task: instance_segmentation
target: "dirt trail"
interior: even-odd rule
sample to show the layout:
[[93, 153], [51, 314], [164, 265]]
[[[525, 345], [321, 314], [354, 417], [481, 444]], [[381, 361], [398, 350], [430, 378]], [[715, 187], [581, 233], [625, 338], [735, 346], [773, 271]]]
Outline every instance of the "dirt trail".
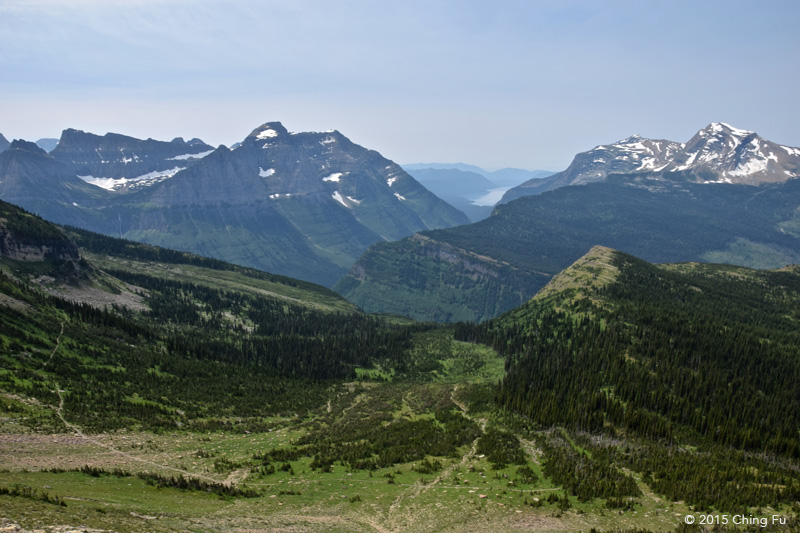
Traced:
[[56, 391], [59, 397], [59, 404], [56, 410], [56, 414], [63, 424], [77, 436], [91, 443], [101, 447], [112, 453], [133, 461], [173, 472], [179, 473], [188, 477], [192, 477], [213, 483], [222, 483], [230, 486], [230, 480], [220, 481], [211, 477], [170, 466], [157, 463], [131, 454], [117, 449], [110, 445], [84, 434], [80, 427], [67, 421], [63, 415], [64, 391], [60, 389], [57, 382], [54, 382]]
[[246, 479], [249, 473], [248, 469], [238, 469], [230, 472], [228, 476], [222, 483], [227, 486], [232, 486], [242, 482]]
[[[133, 461], [155, 467], [160, 469], [178, 473], [188, 477], [192, 477], [213, 483], [220, 483], [220, 481], [211, 477], [147, 460], [117, 449], [110, 445], [84, 434], [80, 427], [67, 421], [63, 414], [64, 404], [64, 394], [66, 391], [62, 390], [57, 382], [53, 381], [54, 387], [59, 399], [59, 403], [55, 410], [57, 416], [65, 426], [78, 437], [86, 441], [101, 447], [112, 453]], [[56, 340], [56, 344], [48, 359], [36, 373], [43, 377], [45, 377], [41, 372], [52, 360], [60, 347], [60, 344], [64, 331], [65, 320], [61, 322], [61, 330]], [[229, 485], [233, 482], [230, 477], [223, 484]]]
[[62, 336], [63, 337], [65, 320], [62, 320], [60, 327], [60, 332], [56, 340], [56, 344], [49, 357], [47, 361], [42, 365], [37, 373], [45, 368], [52, 360], [55, 354], [59, 349]]
[[536, 447], [535, 443], [529, 440], [519, 437], [519, 439], [525, 451], [537, 465], [541, 465], [541, 458], [543, 454], [541, 450]]
[[[401, 506], [411, 500], [423, 495], [434, 488], [470, 489], [475, 490], [480, 488], [461, 485], [444, 485], [442, 482], [450, 477], [454, 472], [463, 470], [476, 455], [479, 437], [471, 443], [470, 449], [463, 455], [458, 463], [454, 463], [445, 468], [442, 472], [429, 482], [424, 484], [420, 482], [410, 485], [408, 490], [400, 494], [390, 506], [387, 513], [387, 521], [392, 531], [407, 530], [411, 524], [409, 520], [413, 521], [412, 516], [407, 515]], [[469, 414], [466, 404], [455, 397], [459, 386], [455, 385], [450, 395], [451, 400], [462, 412], [464, 417], [480, 425], [482, 434], [484, 432], [488, 421], [484, 418], [477, 419]]]

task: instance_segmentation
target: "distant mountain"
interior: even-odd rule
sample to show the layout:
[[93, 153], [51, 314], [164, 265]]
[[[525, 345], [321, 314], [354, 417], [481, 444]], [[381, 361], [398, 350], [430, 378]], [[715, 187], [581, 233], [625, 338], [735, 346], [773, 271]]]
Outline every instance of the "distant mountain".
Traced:
[[412, 163], [400, 165], [407, 171], [425, 169], [438, 169], [440, 170], [453, 169], [480, 174], [485, 176], [488, 172], [480, 167], [473, 165], [461, 163]]
[[1, 134], [0, 135], [0, 152], [2, 152], [9, 148], [11, 143]]
[[609, 145], [601, 145], [587, 152], [578, 154], [566, 170], [543, 180], [531, 180], [511, 189], [505, 194], [500, 203], [506, 203], [519, 197], [537, 194], [568, 185], [578, 185], [603, 180], [610, 174], [622, 174], [646, 172], [664, 175], [673, 172], [681, 172], [696, 183], [728, 183], [754, 185], [785, 182], [789, 179], [800, 176], [800, 149], [779, 145], [763, 139], [753, 132], [738, 129], [723, 123], [713, 123], [699, 131], [688, 143], [679, 143], [672, 141], [646, 139], [636, 135]]
[[[221, 147], [209, 153], [202, 141], [143, 141], [111, 133], [103, 137], [67, 129], [57, 147], [50, 156], [30, 142], [26, 153], [0, 154], [0, 196], [56, 222], [74, 225], [98, 232], [192, 252], [329, 286], [341, 277], [370, 244], [384, 240], [395, 240], [418, 231], [469, 223], [467, 216], [432, 194], [398, 166], [375, 152], [354, 144], [339, 132], [290, 134], [280, 123], [267, 123], [253, 131], [234, 151]], [[178, 164], [185, 168], [158, 170]]]
[[463, 212], [474, 222], [481, 220], [489, 216], [495, 203], [499, 200], [509, 187], [517, 185], [527, 180], [549, 176], [553, 172], [543, 171], [532, 171], [520, 169], [508, 168], [490, 172], [475, 166], [462, 164], [433, 164], [429, 167], [422, 164], [404, 165], [404, 169], [435, 194]]
[[111, 133], [101, 136], [72, 129], [66, 129], [51, 153], [53, 158], [74, 168], [77, 175], [86, 182], [109, 190], [126, 191], [137, 189], [169, 178], [212, 152], [214, 148], [197, 139], [186, 142], [181, 138], [177, 138], [170, 142], [158, 141], [152, 139], [142, 140], [127, 136]]
[[476, 195], [482, 195], [491, 189], [497, 187], [497, 184], [491, 181], [481, 174], [474, 172], [455, 169], [443, 169], [423, 168], [408, 171], [413, 176], [430, 190], [439, 196], [441, 196], [440, 192], [452, 194], [452, 190], [457, 187], [459, 193], [465, 196]]
[[505, 168], [493, 171], [489, 171], [477, 166], [463, 163], [417, 163], [415, 164], [402, 164], [403, 168], [407, 171], [414, 171], [426, 169], [447, 170], [452, 169], [479, 174], [491, 181], [496, 187], [512, 187], [520, 184], [527, 180], [547, 177], [555, 173], [554, 172], [543, 170], [530, 170], [514, 168]]
[[535, 179], [540, 179], [548, 177], [554, 174], [554, 172], [545, 170], [529, 170], [513, 168], [505, 168], [489, 172], [488, 178], [499, 186], [506, 187], [514, 187], [528, 180]]
[[55, 160], [35, 144], [27, 141], [15, 140], [6, 151], [0, 153], [0, 198], [21, 206], [30, 211], [64, 223], [80, 225], [89, 225], [97, 219], [102, 218], [101, 214], [89, 210], [103, 206], [110, 196], [109, 192], [89, 184], [78, 178], [72, 168]]
[[462, 211], [473, 221], [482, 220], [490, 215], [493, 205], [478, 205], [473, 202], [477, 199], [484, 196], [498, 186], [480, 174], [474, 172], [455, 169], [446, 169], [423, 168], [407, 171], [429, 190], [450, 204]]
[[419, 319], [445, 321], [488, 319], [527, 301], [554, 275], [599, 243], [656, 262], [705, 261], [730, 263], [763, 268], [773, 268], [800, 261], [800, 180], [757, 187], [727, 184], [710, 185], [694, 183], [692, 173], [673, 172], [669, 181], [647, 175], [608, 176], [606, 181], [558, 189], [498, 206], [488, 219], [467, 226], [421, 233], [399, 241], [372, 246], [333, 288], [368, 312], [386, 312], [406, 315]]
[[44, 150], [49, 153], [58, 145], [59, 139], [53, 138], [42, 138], [36, 141], [36, 145]]

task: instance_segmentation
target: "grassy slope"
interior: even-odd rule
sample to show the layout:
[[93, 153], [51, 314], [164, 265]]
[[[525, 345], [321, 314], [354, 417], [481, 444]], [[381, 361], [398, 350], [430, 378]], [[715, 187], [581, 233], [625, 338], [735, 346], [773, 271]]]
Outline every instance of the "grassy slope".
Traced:
[[231, 291], [254, 292], [269, 297], [281, 298], [295, 303], [333, 312], [356, 312], [356, 308], [334, 292], [319, 285], [236, 265], [183, 252], [172, 251], [141, 243], [116, 239], [70, 227], [67, 234], [81, 246], [82, 255], [99, 267], [142, 274], [150, 274], [172, 280], [196, 283]]

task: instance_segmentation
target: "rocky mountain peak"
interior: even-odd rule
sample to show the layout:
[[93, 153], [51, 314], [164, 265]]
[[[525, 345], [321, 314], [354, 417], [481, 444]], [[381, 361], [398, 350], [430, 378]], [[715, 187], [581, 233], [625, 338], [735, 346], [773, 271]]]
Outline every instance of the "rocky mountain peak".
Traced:
[[639, 135], [640, 134], [633, 134], [633, 135], [627, 138], [614, 143], [616, 145], [627, 144], [631, 144], [638, 143], [644, 140], [648, 140]]
[[710, 134], [708, 133], [728, 135], [739, 137], [745, 137], [756, 134], [753, 132], [736, 128], [726, 123], [719, 122], [715, 122], [708, 125], [707, 127], [702, 129], [699, 133]]
[[759, 138], [757, 134], [751, 131], [743, 130], [734, 127], [724, 123], [712, 123], [707, 126], [696, 133], [686, 144], [686, 152], [690, 153], [702, 150], [717, 152], [721, 152], [725, 150], [736, 150], [737, 147], [744, 143], [752, 142], [753, 139]]
[[0, 135], [0, 152], [4, 151], [10, 146], [10, 142], [1, 134]]
[[677, 156], [666, 170], [687, 171], [699, 177], [706, 183], [736, 183], [754, 185], [762, 183], [781, 182], [800, 176], [800, 150], [776, 144], [762, 138], [755, 132], [736, 128], [728, 124], [719, 122], [709, 124], [690, 139], [682, 153]]
[[269, 142], [274, 140], [279, 137], [289, 136], [288, 130], [279, 122], [269, 122], [263, 124], [254, 130], [247, 136], [246, 141], [256, 142], [261, 141], [265, 141]]
[[537, 194], [565, 186], [576, 185], [605, 180], [609, 174], [636, 174], [647, 173], [652, 179], [670, 179], [670, 173], [680, 173], [683, 177], [699, 183], [725, 183], [755, 185], [766, 183], [780, 183], [800, 176], [800, 149], [778, 145], [762, 138], [754, 132], [737, 128], [726, 123], [715, 122], [698, 131], [686, 144], [665, 140], [654, 140], [635, 135], [609, 145], [600, 145], [589, 151], [578, 154], [567, 169], [543, 180], [537, 179], [531, 180], [507, 191], [500, 203], [505, 203], [522, 196]]
[[58, 144], [50, 154], [57, 160], [71, 167], [86, 182], [101, 188], [123, 193], [142, 189], [170, 178], [214, 151], [212, 147], [195, 138], [188, 143], [179, 137], [169, 142], [150, 139], [143, 140], [121, 134], [111, 133], [100, 136], [73, 129], [65, 129]]
[[47, 152], [34, 143], [27, 141], [19, 139], [14, 139], [8, 148], [8, 150], [18, 150], [28, 152], [39, 155], [47, 156]]
[[74, 145], [79, 145], [102, 138], [100, 136], [80, 130], [71, 128], [63, 130], [58, 143], [67, 146]]

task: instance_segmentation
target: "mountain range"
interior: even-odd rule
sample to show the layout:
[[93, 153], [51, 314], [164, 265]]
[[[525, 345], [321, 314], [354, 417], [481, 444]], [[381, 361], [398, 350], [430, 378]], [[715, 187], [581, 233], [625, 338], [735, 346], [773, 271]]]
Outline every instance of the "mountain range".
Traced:
[[288, 275], [330, 286], [340, 278], [370, 244], [385, 240], [396, 240], [420, 230], [454, 226], [470, 222], [465, 215], [435, 196], [394, 163], [375, 152], [356, 145], [337, 131], [290, 134], [279, 122], [262, 124], [232, 151], [224, 146], [214, 149], [199, 140], [147, 141], [116, 134], [100, 136], [67, 129], [50, 155], [32, 143], [16, 141], [0, 155], [0, 197], [58, 223], [68, 224], [102, 233], [194, 252], [275, 273]]
[[699, 183], [727, 183], [753, 185], [768, 183], [779, 183], [800, 176], [800, 149], [777, 144], [764, 139], [753, 132], [739, 129], [724, 123], [711, 123], [696, 134], [686, 143], [663, 140], [652, 140], [636, 135], [609, 145], [600, 145], [589, 151], [578, 154], [567, 169], [544, 179], [531, 179], [507, 191], [499, 203], [505, 203], [523, 196], [537, 194], [563, 186], [584, 184], [603, 180], [610, 174], [648, 173], [658, 176], [680, 171], [692, 181]]
[[605, 245], [654, 262], [709, 261], [772, 269], [800, 261], [800, 180], [793, 179], [800, 171], [800, 150], [771, 143], [752, 133], [721, 124], [710, 124], [685, 144], [631, 138], [578, 155], [568, 169], [551, 177], [529, 181], [509, 191], [488, 219], [466, 226], [417, 234], [400, 241], [372, 246], [333, 288], [367, 311], [404, 314], [419, 319], [444, 321], [485, 320], [526, 302], [554, 275], [587, 252], [595, 244]]
[[467, 165], [408, 165], [435, 192], [464, 207], [500, 181], [536, 176], [509, 190], [490, 217], [470, 225], [466, 215], [435, 195], [402, 168], [373, 151], [356, 145], [337, 131], [292, 133], [276, 121], [257, 128], [233, 149], [211, 147], [198, 139], [142, 140], [117, 134], [95, 135], [68, 128], [50, 154], [34, 144], [16, 140], [0, 154], [0, 196], [56, 222], [229, 261], [330, 286], [369, 312], [387, 312], [436, 321], [485, 320], [525, 302], [555, 274], [599, 243], [653, 261], [715, 261], [764, 268], [778, 267], [800, 259], [797, 177], [800, 173], [800, 149], [778, 145], [751, 132], [712, 122], [686, 143], [633, 137], [579, 154], [565, 171], [542, 177], [542, 172], [513, 169], [491, 172]]

